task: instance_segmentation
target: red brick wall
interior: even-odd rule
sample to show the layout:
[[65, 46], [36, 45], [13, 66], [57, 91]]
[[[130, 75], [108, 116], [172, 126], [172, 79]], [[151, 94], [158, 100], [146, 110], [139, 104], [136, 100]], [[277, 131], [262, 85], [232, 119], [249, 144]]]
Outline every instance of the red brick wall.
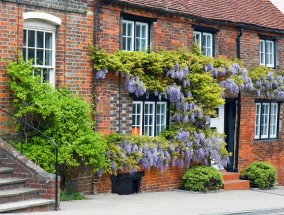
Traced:
[[[10, 2], [0, 1], [0, 23], [1, 27], [0, 42], [0, 54], [1, 58], [0, 65], [0, 96], [1, 106], [7, 110], [11, 111], [13, 95], [9, 90], [7, 84], [8, 79], [5, 68], [6, 68], [8, 60], [16, 60], [17, 56], [17, 50], [22, 50], [23, 42], [23, 13], [30, 11], [39, 11], [54, 15], [61, 19], [62, 23], [57, 29], [56, 34], [56, 72], [55, 76], [56, 80], [56, 86], [65, 86], [78, 94], [89, 96], [88, 97], [89, 102], [92, 91], [92, 64], [90, 56], [87, 50], [89, 44], [93, 44], [94, 9], [93, 1], [89, 0], [85, 8], [83, 7], [84, 11], [73, 9], [68, 11], [51, 9], [24, 4], [20, 4], [18, 5]], [[4, 131], [11, 132], [11, 130], [7, 124], [9, 124], [6, 114], [0, 113], [0, 135], [4, 133]], [[46, 1], [41, 0], [36, 2], [36, 4], [46, 3]]]
[[270, 163], [277, 168], [278, 184], [284, 185], [284, 158], [283, 127], [283, 105], [281, 105], [280, 113], [280, 126], [279, 139], [275, 140], [254, 140], [255, 113], [255, 109], [254, 96], [247, 95], [242, 97], [242, 103], [241, 110], [242, 110], [240, 130], [239, 158], [239, 170], [242, 170], [248, 166], [251, 162], [258, 161], [264, 161]]
[[[158, 169], [154, 168], [152, 168], [149, 170], [145, 170], [145, 176], [142, 177], [141, 186], [141, 190], [142, 192], [147, 191], [165, 191], [180, 188], [182, 184], [181, 183], [182, 176], [183, 176], [186, 170], [187, 169], [178, 169], [180, 168], [170, 166], [166, 171], [162, 172]], [[110, 193], [111, 191], [111, 182], [110, 175], [108, 174], [104, 174], [101, 178], [97, 177], [95, 177], [93, 182], [94, 190], [95, 193]]]

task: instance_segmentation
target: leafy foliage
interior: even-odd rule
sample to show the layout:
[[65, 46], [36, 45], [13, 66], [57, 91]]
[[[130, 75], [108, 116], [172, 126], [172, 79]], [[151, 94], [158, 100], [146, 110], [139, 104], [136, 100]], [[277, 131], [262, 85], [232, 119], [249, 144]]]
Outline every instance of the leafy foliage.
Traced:
[[217, 190], [221, 188], [223, 181], [221, 174], [218, 170], [212, 167], [200, 166], [195, 166], [188, 170], [187, 170], [182, 179], [182, 181], [184, 189], [194, 191], [200, 191], [205, 192], [213, 190]]
[[264, 162], [252, 162], [249, 167], [242, 173], [242, 177], [247, 178], [249, 181], [250, 179], [250, 186], [262, 189], [272, 188], [274, 186], [276, 179], [276, 170], [274, 166], [268, 163]]
[[[87, 164], [91, 166], [96, 170], [105, 164], [105, 156], [106, 144], [100, 135], [93, 130], [92, 108], [88, 103], [78, 96], [71, 93], [66, 89], [55, 89], [48, 83], [41, 83], [40, 77], [32, 74], [36, 69], [32, 66], [31, 62], [25, 62], [20, 55], [18, 63], [14, 62], [10, 62], [6, 72], [10, 76], [9, 86], [14, 94], [14, 106], [16, 109], [16, 116], [37, 128], [55, 140], [59, 148], [59, 162], [61, 172], [70, 167], [76, 167], [82, 164]], [[24, 127], [24, 131], [26, 139], [24, 146], [24, 153], [26, 156], [49, 172], [54, 172], [55, 157], [54, 152], [55, 148], [48, 140], [28, 127]]]
[[68, 190], [61, 190], [60, 193], [60, 201], [64, 201], [79, 200], [83, 200], [86, 198], [78, 193]]

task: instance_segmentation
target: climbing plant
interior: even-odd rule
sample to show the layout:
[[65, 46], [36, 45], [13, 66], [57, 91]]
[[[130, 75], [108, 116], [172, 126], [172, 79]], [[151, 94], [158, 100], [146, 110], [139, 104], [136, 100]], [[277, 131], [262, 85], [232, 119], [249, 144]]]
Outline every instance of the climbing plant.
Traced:
[[[140, 145], [135, 144], [138, 137], [125, 137], [110, 141], [108, 157], [109, 163], [108, 168], [115, 172], [119, 169], [129, 168], [135, 171], [140, 164], [145, 168], [149, 166], [156, 166], [162, 170], [169, 165], [169, 160], [178, 161], [180, 167], [189, 165], [190, 161], [209, 166], [213, 160], [218, 166], [225, 166], [229, 161], [224, 142], [224, 137], [209, 127], [210, 118], [215, 115], [215, 108], [224, 103], [225, 95], [236, 96], [241, 91], [246, 91], [259, 96], [270, 98], [284, 100], [284, 87], [282, 74], [276, 74], [268, 68], [261, 66], [249, 71], [242, 66], [242, 62], [236, 59], [214, 58], [206, 57], [200, 53], [199, 48], [195, 45], [192, 52], [185, 50], [168, 51], [132, 52], [119, 51], [110, 54], [97, 47], [91, 47], [90, 50], [96, 71], [96, 79], [105, 79], [109, 71], [120, 75], [125, 78], [125, 90], [138, 97], [153, 94], [159, 99], [165, 98], [171, 103], [171, 127], [161, 134], [164, 138], [162, 142], [166, 143], [167, 147], [161, 147], [161, 143], [156, 143], [154, 148], [149, 147], [147, 143], [156, 142], [154, 137], [147, 140], [141, 137]], [[124, 164], [128, 160], [128, 165]]]

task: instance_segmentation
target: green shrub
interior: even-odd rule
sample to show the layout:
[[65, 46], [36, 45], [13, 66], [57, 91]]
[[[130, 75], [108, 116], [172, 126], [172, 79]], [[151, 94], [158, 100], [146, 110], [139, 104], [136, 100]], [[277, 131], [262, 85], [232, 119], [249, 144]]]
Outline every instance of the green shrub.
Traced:
[[264, 162], [254, 162], [242, 173], [242, 177], [245, 178], [247, 178], [250, 182], [250, 186], [253, 187], [263, 189], [271, 188], [274, 186], [276, 179], [276, 171], [275, 167], [268, 163]]
[[60, 201], [64, 201], [79, 200], [84, 200], [85, 198], [85, 197], [78, 193], [68, 190], [61, 190], [60, 193]]
[[223, 181], [222, 176], [218, 170], [212, 167], [202, 166], [195, 166], [186, 171], [186, 172], [182, 179], [184, 189], [194, 191], [201, 191], [206, 192], [212, 190], [216, 190], [220, 189], [223, 183]]

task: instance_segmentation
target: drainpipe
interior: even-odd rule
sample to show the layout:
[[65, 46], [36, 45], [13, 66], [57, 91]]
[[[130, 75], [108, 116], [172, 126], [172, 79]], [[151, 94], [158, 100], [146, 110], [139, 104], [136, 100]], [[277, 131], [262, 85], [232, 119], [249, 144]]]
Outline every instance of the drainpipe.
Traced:
[[[237, 115], [238, 113], [237, 122], [236, 143], [235, 158], [235, 162], [234, 171], [237, 172], [238, 172], [238, 164], [239, 152], [240, 134], [240, 130], [241, 106], [241, 90], [239, 90], [238, 97], [238, 110]], [[237, 37], [237, 58], [240, 59], [241, 59], [241, 44], [240, 40], [244, 30], [245, 29], [241, 28], [239, 29], [239, 33]]]

